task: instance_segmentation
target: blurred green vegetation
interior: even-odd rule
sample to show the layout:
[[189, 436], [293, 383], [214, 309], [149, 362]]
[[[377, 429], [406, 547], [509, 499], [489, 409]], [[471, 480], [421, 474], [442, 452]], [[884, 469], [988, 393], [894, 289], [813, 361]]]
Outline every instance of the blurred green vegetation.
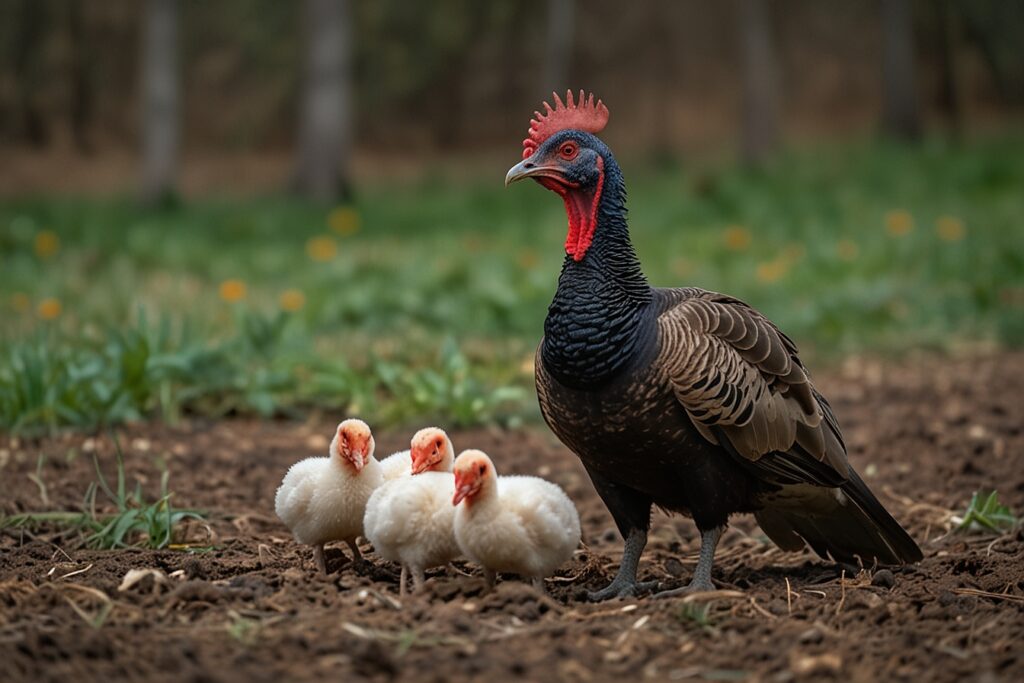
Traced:
[[[318, 409], [361, 414], [375, 424], [434, 418], [452, 426], [535, 417], [531, 360], [563, 256], [564, 217], [561, 201], [535, 186], [502, 187], [503, 167], [495, 167], [489, 177], [457, 178], [441, 170], [419, 182], [368, 185], [352, 207], [323, 207], [285, 199], [205, 200], [152, 212], [128, 200], [24, 199], [0, 201], [0, 313], [0, 428], [20, 432], [99, 425], [152, 415], [257, 413], [267, 415]], [[850, 352], [890, 353], [922, 348], [942, 350], [973, 343], [1015, 345], [1024, 340], [1024, 136], [1005, 136], [961, 146], [934, 140], [915, 148], [870, 144], [794, 151], [758, 172], [731, 168], [699, 172], [620, 159], [629, 184], [632, 235], [650, 280], [660, 286], [697, 285], [742, 297], [772, 318], [820, 363]]]

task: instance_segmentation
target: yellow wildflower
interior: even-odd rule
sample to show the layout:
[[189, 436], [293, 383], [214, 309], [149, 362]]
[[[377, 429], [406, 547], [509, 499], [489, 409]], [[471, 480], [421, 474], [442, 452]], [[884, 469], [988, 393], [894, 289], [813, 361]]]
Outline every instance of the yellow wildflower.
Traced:
[[936, 222], [936, 231], [941, 240], [950, 242], [959, 241], [965, 237], [965, 229], [964, 222], [958, 218], [951, 216], [940, 216]]
[[336, 208], [329, 213], [327, 219], [328, 227], [334, 232], [342, 236], [349, 236], [358, 232], [361, 225], [361, 221], [360, 216], [356, 210], [347, 206], [342, 206]]
[[847, 239], [842, 239], [837, 243], [836, 248], [837, 254], [840, 259], [847, 262], [855, 260], [859, 254], [859, 248], [857, 244], [851, 240]]
[[49, 230], [43, 230], [36, 234], [34, 240], [34, 251], [39, 258], [46, 259], [50, 258], [58, 252], [60, 247], [60, 241], [57, 235], [53, 232]]
[[775, 282], [783, 277], [788, 270], [788, 264], [780, 258], [774, 260], [760, 263], [757, 267], [756, 272], [757, 278], [761, 281], [767, 283]]
[[886, 228], [889, 234], [894, 237], [899, 237], [910, 233], [914, 227], [914, 221], [913, 217], [908, 211], [902, 210], [895, 210], [887, 213], [885, 217]]
[[20, 292], [15, 292], [10, 299], [11, 307], [18, 312], [25, 312], [31, 307], [31, 300], [27, 294]]
[[297, 289], [288, 289], [281, 293], [279, 300], [280, 307], [284, 310], [290, 312], [296, 312], [300, 310], [305, 306], [306, 298], [303, 292]]
[[37, 308], [37, 313], [40, 318], [44, 320], [52, 320], [57, 318], [62, 312], [62, 306], [59, 300], [53, 297], [44, 299], [40, 302]]
[[728, 249], [735, 251], [741, 251], [747, 249], [750, 245], [752, 240], [750, 232], [745, 227], [737, 225], [731, 225], [726, 228], [723, 234], [725, 244]]
[[322, 262], [326, 262], [331, 260], [337, 255], [337, 246], [336, 242], [332, 237], [324, 235], [311, 238], [306, 245], [306, 250], [308, 255], [313, 261]]
[[229, 303], [234, 303], [245, 299], [247, 295], [247, 287], [243, 281], [236, 279], [229, 279], [222, 282], [219, 287], [219, 294], [221, 299]]

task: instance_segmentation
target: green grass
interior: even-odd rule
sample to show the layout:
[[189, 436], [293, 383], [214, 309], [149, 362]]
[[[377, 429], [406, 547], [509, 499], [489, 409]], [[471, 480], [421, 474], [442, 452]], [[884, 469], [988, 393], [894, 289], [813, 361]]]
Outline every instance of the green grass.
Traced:
[[993, 490], [987, 493], [975, 492], [972, 497], [965, 512], [961, 518], [953, 520], [957, 523], [956, 531], [969, 532], [983, 531], [1001, 533], [1013, 529], [1019, 521], [1010, 508], [999, 501], [997, 492]]
[[[161, 495], [155, 502], [146, 500], [139, 482], [133, 491], [127, 488], [123, 457], [119, 444], [115, 437], [117, 479], [115, 487], [111, 487], [102, 473], [98, 459], [94, 457], [96, 480], [90, 483], [85, 493], [80, 511], [49, 511], [0, 516], [0, 528], [34, 528], [53, 527], [78, 533], [84, 546], [96, 549], [115, 549], [133, 547], [160, 549], [168, 547], [173, 542], [175, 528], [186, 519], [204, 519], [199, 511], [174, 508], [171, 502], [172, 493], [168, 490], [169, 472], [165, 467], [161, 477]], [[117, 511], [110, 513], [97, 511], [97, 492], [102, 492]], [[41, 495], [46, 505], [45, 487], [38, 478], [38, 471], [35, 480], [41, 491]]]
[[[458, 181], [439, 171], [423, 182], [365, 187], [353, 208], [358, 220], [324, 207], [274, 197], [247, 201], [209, 200], [153, 212], [125, 200], [47, 198], [0, 201], [0, 429], [31, 433], [69, 426], [87, 428], [154, 415], [298, 412], [314, 407], [341, 413], [358, 412], [375, 424], [433, 419], [464, 424], [534, 417], [529, 365], [561, 264], [565, 221], [560, 200], [532, 185], [502, 188], [503, 167], [486, 176]], [[629, 182], [631, 229], [646, 272], [657, 286], [696, 285], [737, 295], [764, 311], [819, 361], [851, 352], [889, 353], [922, 348], [944, 350], [967, 344], [1019, 345], [1024, 336], [1024, 136], [1006, 136], [960, 147], [932, 140], [915, 149], [876, 144], [797, 151], [758, 173], [731, 168], [697, 172], [620, 160]], [[234, 280], [223, 293], [245, 296], [231, 303], [220, 296], [221, 283]]]

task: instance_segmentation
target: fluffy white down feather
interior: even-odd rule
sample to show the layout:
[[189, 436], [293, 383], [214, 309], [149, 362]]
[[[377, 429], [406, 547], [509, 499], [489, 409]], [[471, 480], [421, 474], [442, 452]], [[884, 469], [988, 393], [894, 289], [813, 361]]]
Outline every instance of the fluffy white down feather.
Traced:
[[310, 457], [291, 466], [276, 493], [275, 508], [277, 514], [291, 530], [297, 541], [304, 544], [315, 545], [333, 541], [353, 542], [363, 534], [363, 519], [367, 502], [372, 494], [383, 482], [382, 465], [371, 456], [360, 472], [355, 474], [341, 462], [340, 457]]
[[492, 572], [510, 572], [534, 579], [545, 578], [570, 559], [580, 542], [580, 520], [574, 504], [559, 486], [543, 479], [527, 476], [503, 476], [497, 478], [496, 494], [473, 501], [465, 501], [456, 507], [454, 530], [456, 540], [463, 554]]
[[437, 566], [442, 566], [461, 555], [452, 530], [456, 508], [451, 504], [454, 493], [454, 476], [449, 472], [434, 472], [430, 471], [385, 483], [369, 498], [364, 519], [365, 535], [382, 558], [400, 563], [411, 571], [417, 582], [421, 579], [423, 570]]
[[412, 475], [411, 469], [412, 465], [411, 454], [411, 450], [406, 450], [395, 453], [380, 461], [384, 481], [387, 482], [403, 477]]

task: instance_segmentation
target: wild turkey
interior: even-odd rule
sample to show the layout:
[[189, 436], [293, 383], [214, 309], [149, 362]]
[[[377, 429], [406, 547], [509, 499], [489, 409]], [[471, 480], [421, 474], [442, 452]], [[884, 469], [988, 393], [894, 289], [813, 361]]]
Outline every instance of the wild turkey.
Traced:
[[819, 556], [846, 563], [897, 564], [917, 562], [923, 557], [916, 543], [889, 514], [848, 463], [840, 429], [827, 401], [815, 389], [792, 341], [763, 315], [735, 298], [695, 288], [652, 289], [643, 274], [628, 233], [623, 176], [610, 149], [596, 135], [607, 123], [609, 109], [581, 91], [575, 103], [571, 91], [532, 119], [521, 162], [509, 170], [505, 185], [529, 177], [563, 197], [569, 222], [563, 266], [536, 358], [536, 384], [542, 414], [553, 431], [581, 460], [626, 541], [620, 571], [609, 586], [591, 595], [594, 600], [629, 595], [643, 588], [636, 581], [638, 560], [646, 543], [652, 505], [692, 516], [702, 537], [699, 562], [687, 590], [712, 590], [711, 571], [715, 548], [731, 513], [752, 512], [765, 533], [784, 550], [800, 550], [806, 542]]

